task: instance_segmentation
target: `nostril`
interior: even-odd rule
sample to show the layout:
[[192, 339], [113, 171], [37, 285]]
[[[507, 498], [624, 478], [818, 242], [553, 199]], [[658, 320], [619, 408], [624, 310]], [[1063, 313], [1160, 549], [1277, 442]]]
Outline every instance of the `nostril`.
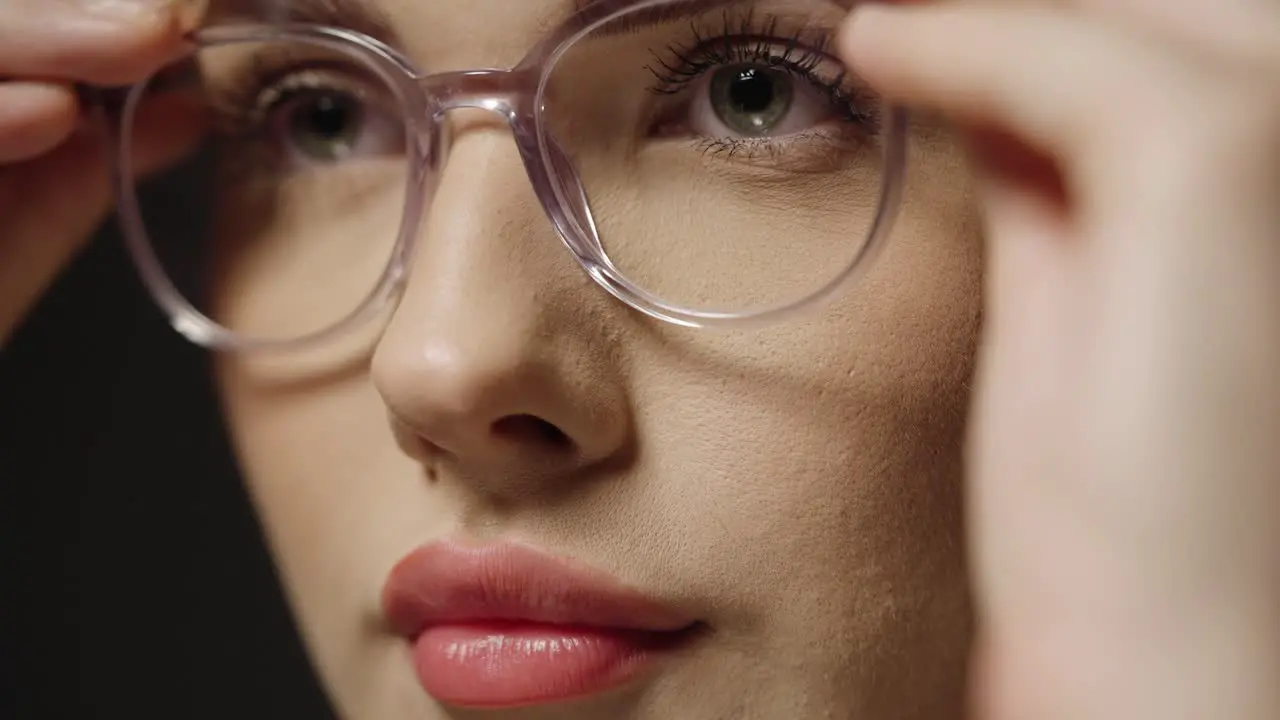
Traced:
[[492, 429], [494, 435], [507, 440], [546, 446], [559, 450], [571, 450], [574, 442], [557, 426], [536, 416], [521, 414], [505, 416], [494, 423]]

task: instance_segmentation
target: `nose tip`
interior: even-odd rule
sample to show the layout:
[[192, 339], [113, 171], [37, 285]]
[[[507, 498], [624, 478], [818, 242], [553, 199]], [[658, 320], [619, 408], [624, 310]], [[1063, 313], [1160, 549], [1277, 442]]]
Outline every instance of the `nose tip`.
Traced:
[[486, 353], [460, 353], [456, 346], [451, 352], [438, 347], [420, 352], [415, 360], [394, 357], [381, 351], [375, 360], [375, 377], [391, 412], [403, 431], [410, 432], [434, 448], [456, 457], [474, 456], [493, 451], [497, 445], [520, 444], [536, 445], [539, 450], [572, 450], [573, 442], [563, 430], [531, 405], [537, 382], [530, 369], [521, 368], [518, 363], [495, 362], [495, 348], [488, 348]]
[[374, 359], [373, 373], [376, 386], [387, 404], [397, 442], [410, 456], [425, 462], [449, 464], [477, 490], [490, 495], [531, 494], [553, 477], [565, 477], [615, 454], [625, 443], [626, 426], [616, 398], [562, 372], [564, 367], [583, 365], [572, 361], [543, 359], [526, 344], [517, 342], [466, 344], [455, 334], [451, 349], [405, 353], [385, 341]]
[[[577, 443], [562, 429], [546, 419], [527, 413], [505, 415], [488, 424], [487, 434], [475, 434], [476, 442], [469, 441], [467, 431], [447, 432], [441, 430], [448, 427], [461, 428], [468, 422], [464, 420], [427, 427], [414, 420], [406, 420], [403, 416], [392, 413], [391, 420], [397, 443], [409, 456], [424, 462], [433, 462], [444, 456], [454, 459], [484, 457], [491, 461], [500, 459], [504, 452], [493, 452], [502, 447], [508, 453], [515, 452], [524, 456], [523, 465], [545, 464], [549, 461], [559, 461], [566, 466], [575, 464], [574, 460], [579, 454]], [[477, 446], [486, 443], [495, 447], [487, 450]]]
[[[519, 411], [514, 403], [508, 412], [489, 401], [476, 397], [465, 399], [461, 394], [451, 399], [442, 397], [423, 398], [430, 391], [424, 388], [416, 400], [397, 400], [395, 406], [388, 402], [398, 439], [406, 450], [423, 459], [442, 454], [474, 464], [489, 464], [513, 453], [523, 456], [525, 461], [541, 458], [568, 458], [580, 453], [579, 444], [562, 427], [535, 412]], [[513, 399], [509, 393], [494, 389], [484, 393], [490, 397]]]

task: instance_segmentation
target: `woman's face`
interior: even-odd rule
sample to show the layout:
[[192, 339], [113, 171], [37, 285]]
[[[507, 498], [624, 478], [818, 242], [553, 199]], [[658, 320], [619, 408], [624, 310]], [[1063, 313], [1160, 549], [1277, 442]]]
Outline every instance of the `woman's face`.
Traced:
[[[963, 422], [980, 307], [978, 228], [958, 151], [942, 127], [921, 120], [913, 132], [906, 203], [889, 246], [853, 290], [801, 319], [752, 331], [695, 331], [649, 319], [608, 296], [583, 273], [544, 216], [504, 121], [479, 110], [450, 115], [451, 152], [431, 195], [403, 296], [376, 324], [307, 354], [224, 356], [218, 367], [230, 428], [303, 634], [341, 717], [351, 720], [417, 720], [452, 717], [659, 718], [960, 718], [969, 628], [959, 498]], [[661, 252], [690, 252], [659, 274], [673, 288], [714, 287], [686, 243], [723, 250], [786, 237], [791, 258], [816, 255], [872, 212], [839, 194], [860, 182], [854, 153], [799, 133], [764, 166], [717, 153], [632, 160], [635, 178], [654, 167], [674, 179], [720, 162], [701, 182], [625, 186], [633, 214], [616, 216], [639, 238], [686, 238]], [[215, 295], [224, 312], [249, 324], [309, 313], [316, 305], [290, 304], [278, 260], [305, 251], [324, 252], [316, 265], [348, 272], [299, 278], [338, 295], [401, 202], [366, 170], [351, 170], [356, 196], [301, 174], [275, 190], [270, 221], [245, 224], [242, 213], [225, 211], [219, 225], [226, 241]], [[511, 66], [573, 10], [567, 0], [349, 0], [314, 4], [331, 12], [362, 1], [394, 31], [401, 49], [424, 72]], [[796, 1], [766, 0], [741, 17], [722, 11], [665, 26], [687, 55], [729, 29], [784, 48], [792, 38], [766, 19], [795, 9]], [[589, 74], [563, 92], [585, 149], [614, 109], [595, 116], [582, 98], [620, 86], [638, 67], [620, 48], [583, 67]], [[701, 133], [723, 115], [696, 95], [717, 92], [711, 81], [679, 90], [687, 105], [672, 107], [672, 135]], [[778, 106], [799, 125], [842, 134], [846, 117], [794, 102]], [[738, 285], [762, 294], [789, 281], [768, 263], [734, 266]], [[823, 102], [846, 102], [850, 92], [813, 94], [809, 79], [787, 72], [772, 90]], [[842, 13], [824, 0], [805, 0], [816, 25], [834, 28]], [[699, 72], [747, 60], [713, 56]], [[622, 33], [617, 42], [651, 45], [642, 35]], [[520, 553], [549, 555], [549, 569]], [[306, 224], [328, 211], [341, 220]]]

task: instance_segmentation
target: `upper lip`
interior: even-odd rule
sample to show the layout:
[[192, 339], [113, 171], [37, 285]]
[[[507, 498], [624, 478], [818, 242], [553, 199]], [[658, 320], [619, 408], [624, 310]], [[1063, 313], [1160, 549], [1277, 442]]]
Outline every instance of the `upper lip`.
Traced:
[[691, 628], [695, 621], [647, 597], [606, 574], [565, 559], [554, 558], [523, 545], [507, 543], [473, 547], [456, 542], [438, 542], [421, 547], [403, 558], [393, 569], [383, 589], [382, 600], [386, 618], [397, 631], [411, 637], [434, 625], [497, 621], [673, 633]]

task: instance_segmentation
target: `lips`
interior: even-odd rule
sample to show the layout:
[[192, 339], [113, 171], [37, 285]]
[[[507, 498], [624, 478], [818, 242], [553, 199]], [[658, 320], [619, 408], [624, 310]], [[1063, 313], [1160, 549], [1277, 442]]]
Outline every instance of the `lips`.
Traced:
[[411, 641], [418, 678], [426, 691], [441, 702], [462, 707], [509, 707], [535, 705], [592, 695], [628, 682], [650, 667], [664, 651], [677, 647], [695, 625], [694, 620], [645, 596], [604, 573], [515, 544], [469, 547], [451, 541], [428, 545], [406, 556], [392, 571], [383, 592], [384, 613], [393, 627]]

